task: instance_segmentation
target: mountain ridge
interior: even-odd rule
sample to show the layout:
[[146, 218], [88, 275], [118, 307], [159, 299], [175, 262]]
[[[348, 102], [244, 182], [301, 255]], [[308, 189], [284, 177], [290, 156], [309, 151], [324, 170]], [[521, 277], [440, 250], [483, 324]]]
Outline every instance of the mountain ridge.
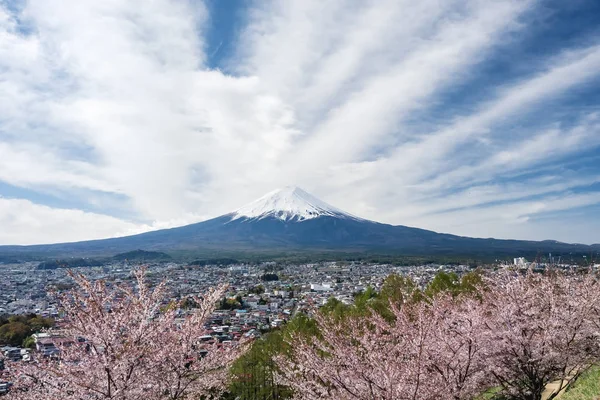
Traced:
[[0, 255], [37, 254], [82, 255], [115, 254], [138, 250], [153, 251], [188, 251], [209, 250], [215, 253], [242, 250], [251, 252], [272, 251], [326, 251], [388, 253], [407, 255], [473, 255], [506, 257], [529, 256], [551, 252], [555, 254], [588, 254], [600, 251], [600, 245], [570, 244], [551, 240], [537, 241], [485, 238], [472, 238], [399, 225], [391, 225], [358, 218], [320, 200], [299, 188], [287, 187], [272, 192], [232, 212], [209, 220], [180, 227], [147, 232], [131, 236], [66, 243], [19, 246], [0, 246]]

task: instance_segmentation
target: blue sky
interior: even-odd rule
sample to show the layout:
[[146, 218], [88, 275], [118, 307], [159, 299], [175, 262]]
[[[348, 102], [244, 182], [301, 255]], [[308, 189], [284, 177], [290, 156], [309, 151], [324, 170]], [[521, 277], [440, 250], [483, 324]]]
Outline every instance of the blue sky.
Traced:
[[61, 0], [0, 0], [0, 244], [47, 243], [117, 236], [197, 222], [229, 212], [280, 186], [298, 185], [331, 204], [364, 218], [471, 236], [600, 243], [600, 3], [594, 0], [546, 1], [520, 0], [388, 0], [366, 1], [336, 0], [243, 1], [233, 0], [178, 1], [156, 0], [141, 3], [122, 0], [79, 0], [66, 7]]

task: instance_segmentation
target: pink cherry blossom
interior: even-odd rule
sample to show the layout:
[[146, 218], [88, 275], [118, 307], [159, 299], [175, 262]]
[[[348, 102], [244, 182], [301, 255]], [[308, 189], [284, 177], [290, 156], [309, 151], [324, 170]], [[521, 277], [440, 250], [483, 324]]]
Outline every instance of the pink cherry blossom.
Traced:
[[105, 281], [90, 281], [80, 274], [70, 273], [77, 285], [77, 289], [58, 296], [65, 316], [60, 327], [61, 341], [59, 359], [36, 357], [33, 362], [10, 364], [11, 375], [16, 382], [8, 398], [45, 400], [66, 399], [147, 399], [182, 399], [217, 396], [226, 384], [230, 364], [239, 356], [244, 346], [235, 345], [223, 346], [199, 342], [199, 337], [207, 333], [205, 326], [216, 303], [222, 297], [225, 287], [219, 287], [193, 300], [200, 306], [185, 318], [177, 318], [176, 307], [165, 305], [165, 287], [164, 282], [151, 289], [145, 282], [145, 269], [135, 271], [136, 284], [132, 286], [123, 284], [108, 285]]
[[509, 398], [539, 400], [548, 382], [561, 381], [557, 390], [550, 398], [554, 398], [560, 389], [572, 382], [589, 366], [599, 360], [599, 329], [600, 285], [595, 274], [566, 274], [552, 271], [545, 274], [537, 274], [530, 271], [526, 274], [504, 273], [489, 280], [489, 290], [485, 293], [486, 319], [485, 341], [486, 357], [490, 362], [488, 371]]
[[393, 321], [374, 312], [367, 318], [350, 316], [343, 318], [315, 313], [321, 332], [316, 338], [293, 333], [290, 340], [291, 355], [278, 357], [281, 381], [294, 389], [297, 399], [457, 400], [473, 398], [491, 388], [500, 389], [507, 398], [526, 400], [539, 400], [546, 385], [550, 382], [563, 379], [561, 388], [570, 383], [589, 365], [599, 361], [600, 293], [597, 277], [592, 274], [566, 274], [555, 272], [544, 274], [503, 272], [489, 277], [486, 286], [474, 297], [441, 294], [415, 304], [390, 305]]

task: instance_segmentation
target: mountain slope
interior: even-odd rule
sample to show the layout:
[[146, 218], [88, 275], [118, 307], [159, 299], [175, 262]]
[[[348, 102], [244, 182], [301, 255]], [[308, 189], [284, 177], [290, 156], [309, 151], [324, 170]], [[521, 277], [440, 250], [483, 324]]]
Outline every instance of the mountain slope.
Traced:
[[547, 241], [542, 242], [492, 239], [479, 239], [463, 237], [403, 226], [394, 226], [361, 219], [327, 204], [299, 188], [289, 187], [272, 192], [231, 213], [206, 221], [181, 227], [150, 232], [127, 237], [71, 243], [29, 246], [0, 246], [0, 254], [52, 254], [103, 255], [120, 253], [140, 249], [155, 251], [191, 251], [205, 249], [220, 251], [245, 251], [252, 252], [274, 250], [314, 251], [319, 250], [346, 252], [373, 252], [390, 254], [427, 255], [527, 256], [552, 252], [557, 255], [572, 253], [585, 254], [600, 251], [600, 246], [590, 246]]

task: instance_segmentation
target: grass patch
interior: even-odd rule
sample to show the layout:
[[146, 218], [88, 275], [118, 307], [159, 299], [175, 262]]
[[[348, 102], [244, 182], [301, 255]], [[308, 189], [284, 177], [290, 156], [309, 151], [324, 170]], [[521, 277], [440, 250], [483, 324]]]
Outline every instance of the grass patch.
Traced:
[[475, 400], [492, 400], [501, 392], [501, 388], [497, 387], [495, 387], [489, 389], [485, 392], [475, 398]]
[[587, 371], [575, 382], [571, 388], [560, 397], [560, 400], [600, 400], [600, 366], [594, 366]]

